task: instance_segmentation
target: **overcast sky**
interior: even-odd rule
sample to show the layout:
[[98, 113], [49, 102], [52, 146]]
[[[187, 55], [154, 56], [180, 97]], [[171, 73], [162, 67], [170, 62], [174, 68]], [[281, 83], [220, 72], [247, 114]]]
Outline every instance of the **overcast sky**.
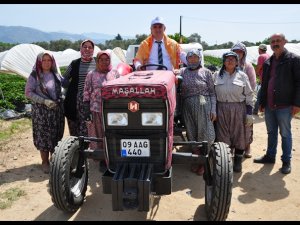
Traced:
[[160, 5], [152, 4], [131, 4], [127, 5], [115, 4], [49, 4], [0, 4], [1, 11], [0, 16], [0, 25], [9, 26], [23, 26], [35, 28], [47, 32], [62, 31], [71, 33], [80, 34], [86, 32], [92, 32], [116, 35], [135, 37], [136, 34], [150, 34], [150, 22], [154, 17], [159, 16], [163, 17], [165, 21], [167, 34], [179, 33], [180, 29], [180, 16], [182, 16], [182, 35], [188, 36], [194, 33], [200, 34], [201, 38], [210, 45], [228, 42], [245, 41], [255, 42], [262, 41], [273, 33], [280, 32], [285, 34], [287, 39], [291, 40], [295, 39], [300, 40], [300, 4], [241, 4], [164, 4]]

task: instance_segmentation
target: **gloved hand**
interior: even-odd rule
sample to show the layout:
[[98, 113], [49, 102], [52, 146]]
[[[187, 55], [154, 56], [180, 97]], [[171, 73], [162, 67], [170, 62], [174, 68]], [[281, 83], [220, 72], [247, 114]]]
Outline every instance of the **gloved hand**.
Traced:
[[249, 127], [254, 123], [254, 117], [252, 115], [248, 115], [247, 113], [246, 118], [246, 120], [245, 125]]
[[90, 102], [84, 102], [84, 117], [85, 121], [92, 121], [92, 114], [90, 110]]
[[52, 100], [48, 99], [46, 99], [45, 98], [44, 103], [48, 108], [52, 109], [56, 107], [56, 103]]

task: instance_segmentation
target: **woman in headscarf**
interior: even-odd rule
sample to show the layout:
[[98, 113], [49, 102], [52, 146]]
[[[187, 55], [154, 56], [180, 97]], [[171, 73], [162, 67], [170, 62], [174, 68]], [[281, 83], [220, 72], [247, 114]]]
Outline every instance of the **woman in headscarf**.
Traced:
[[218, 118], [216, 122], [216, 140], [219, 142], [223, 142], [229, 145], [232, 149], [235, 148], [233, 172], [242, 172], [242, 158], [248, 142], [246, 131], [248, 127], [252, 126], [253, 122], [252, 110], [253, 106], [253, 92], [247, 75], [238, 68], [238, 55], [233, 52], [228, 52], [223, 54], [223, 65], [219, 72], [216, 73], [215, 78], [215, 88], [217, 100], [217, 116]]
[[[235, 52], [238, 56], [239, 59], [238, 64], [239, 68], [248, 76], [251, 87], [253, 91], [255, 90], [256, 86], [256, 75], [255, 70], [252, 64], [251, 63], [246, 61], [247, 53], [247, 49], [245, 45], [243, 43], [239, 42], [232, 46], [231, 51]], [[245, 150], [244, 157], [247, 158], [252, 158], [250, 145], [253, 141], [253, 125], [249, 127], [247, 127], [247, 135], [249, 140]]]
[[[85, 82], [83, 95], [84, 113], [84, 118], [87, 123], [88, 132], [88, 136], [102, 138], [103, 134], [102, 124], [101, 103], [101, 94], [100, 89], [107, 81], [115, 79], [121, 77], [116, 69], [112, 69], [111, 60], [110, 54], [106, 51], [101, 51], [97, 54], [96, 61], [96, 68], [88, 73]], [[104, 149], [103, 142], [90, 142], [90, 148], [95, 150], [98, 149]]]
[[[187, 61], [187, 67], [182, 69], [180, 73], [183, 79], [181, 85], [181, 93], [183, 102], [182, 105], [182, 113], [186, 129], [187, 137], [189, 141], [195, 141], [199, 142], [204, 141], [208, 141], [209, 145], [213, 145], [215, 138], [215, 132], [213, 123], [216, 119], [216, 98], [214, 89], [214, 85], [211, 72], [207, 69], [201, 66], [201, 53], [198, 49], [193, 49], [188, 52], [186, 57]], [[203, 175], [204, 171], [204, 165], [197, 165], [192, 167], [192, 171], [197, 173], [199, 175]], [[198, 146], [191, 151], [196, 154], [200, 154]]]
[[32, 101], [32, 121], [33, 139], [35, 147], [40, 151], [42, 162], [42, 169], [45, 173], [49, 173], [49, 152], [51, 156], [57, 143], [63, 138], [64, 128], [64, 119], [63, 102], [61, 96], [61, 87], [62, 77], [58, 72], [56, 63], [53, 55], [49, 52], [46, 51], [38, 54], [33, 70], [28, 78], [25, 89], [25, 96]]
[[66, 96], [64, 101], [65, 111], [65, 115], [67, 119], [69, 130], [71, 136], [87, 136], [87, 129], [86, 124], [84, 118], [83, 95], [84, 83], [88, 72], [95, 69], [96, 63], [93, 57], [94, 49], [94, 45], [93, 41], [89, 40], [85, 40], [80, 44], [80, 49], [81, 57], [77, 59], [72, 61], [63, 75], [64, 79], [63, 87], [67, 89]]

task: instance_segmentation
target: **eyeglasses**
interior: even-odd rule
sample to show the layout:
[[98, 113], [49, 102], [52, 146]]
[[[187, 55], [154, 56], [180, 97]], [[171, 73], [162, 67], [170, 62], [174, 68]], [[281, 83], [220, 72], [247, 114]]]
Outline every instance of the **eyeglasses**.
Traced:
[[93, 47], [91, 46], [84, 46], [81, 48], [86, 49], [93, 49]]
[[157, 29], [157, 28], [160, 29], [164, 26], [162, 25], [152, 25], [152, 28]]
[[271, 42], [272, 44], [276, 42], [277, 43], [279, 43], [283, 40], [279, 39], [274, 39], [276, 40], [271, 40]]

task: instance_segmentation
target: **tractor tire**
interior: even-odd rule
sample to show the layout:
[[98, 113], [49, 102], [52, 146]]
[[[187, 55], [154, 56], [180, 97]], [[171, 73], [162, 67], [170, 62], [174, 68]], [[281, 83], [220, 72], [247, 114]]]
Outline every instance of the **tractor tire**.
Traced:
[[79, 150], [79, 142], [78, 138], [73, 136], [69, 136], [58, 143], [58, 144], [55, 148], [55, 152], [53, 153], [50, 165], [49, 191], [53, 202], [55, 206], [62, 211], [72, 213], [78, 210], [83, 203], [85, 196], [87, 188], [88, 180], [88, 161]]
[[232, 155], [229, 146], [226, 144], [221, 142], [217, 142], [212, 145], [208, 155], [207, 170], [204, 175], [205, 177], [205, 207], [208, 220], [213, 221], [225, 221], [228, 215], [231, 202], [233, 182], [233, 168]]

